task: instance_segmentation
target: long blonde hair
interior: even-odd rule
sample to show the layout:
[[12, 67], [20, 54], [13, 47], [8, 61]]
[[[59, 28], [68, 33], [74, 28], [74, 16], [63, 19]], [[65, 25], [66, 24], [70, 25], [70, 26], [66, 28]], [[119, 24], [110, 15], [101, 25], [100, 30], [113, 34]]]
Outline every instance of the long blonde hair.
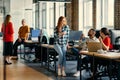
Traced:
[[[60, 16], [58, 20], [57, 27], [57, 31], [60, 32], [61, 32], [61, 30], [63, 26], [63, 19], [67, 20], [66, 19], [64, 16]], [[68, 23], [66, 22], [64, 25], [66, 25]]]
[[10, 21], [11, 15], [7, 15], [5, 18], [4, 23], [5, 27]]

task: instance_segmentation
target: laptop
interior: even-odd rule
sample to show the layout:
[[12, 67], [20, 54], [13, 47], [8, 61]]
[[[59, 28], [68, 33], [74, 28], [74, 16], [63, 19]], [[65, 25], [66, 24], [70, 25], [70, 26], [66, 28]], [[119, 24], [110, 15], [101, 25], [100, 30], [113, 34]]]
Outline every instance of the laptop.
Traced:
[[89, 52], [98, 52], [96, 51], [102, 49], [102, 44], [99, 42], [87, 42], [87, 47]]

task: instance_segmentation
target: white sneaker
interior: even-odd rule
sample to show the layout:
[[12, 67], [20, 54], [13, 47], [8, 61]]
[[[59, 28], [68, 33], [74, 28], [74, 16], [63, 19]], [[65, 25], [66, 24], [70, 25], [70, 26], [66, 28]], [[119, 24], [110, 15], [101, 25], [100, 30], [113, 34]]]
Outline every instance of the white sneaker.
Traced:
[[62, 71], [62, 76], [65, 77], [66, 75], [65, 71], [63, 69]]
[[80, 76], [80, 71], [77, 71], [73, 76], [77, 77]]
[[58, 76], [61, 76], [61, 69], [58, 69]]

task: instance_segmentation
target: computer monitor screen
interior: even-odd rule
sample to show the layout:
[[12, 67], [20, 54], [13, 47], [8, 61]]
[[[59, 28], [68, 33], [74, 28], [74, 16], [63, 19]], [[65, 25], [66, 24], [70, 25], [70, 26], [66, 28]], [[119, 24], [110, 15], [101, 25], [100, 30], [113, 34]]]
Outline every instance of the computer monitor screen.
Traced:
[[40, 34], [40, 30], [32, 30], [31, 36], [34, 37], [38, 37]]
[[82, 31], [70, 31], [69, 35], [69, 39], [70, 41], [73, 40], [80, 40], [80, 36], [82, 35]]

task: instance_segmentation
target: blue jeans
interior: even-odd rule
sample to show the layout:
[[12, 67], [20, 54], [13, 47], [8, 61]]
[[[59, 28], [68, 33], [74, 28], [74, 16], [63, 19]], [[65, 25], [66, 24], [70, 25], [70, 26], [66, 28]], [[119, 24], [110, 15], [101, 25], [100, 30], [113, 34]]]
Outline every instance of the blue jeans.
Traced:
[[66, 65], [66, 53], [67, 49], [66, 45], [62, 45], [62, 46], [58, 44], [55, 44], [54, 47], [55, 51], [59, 54], [58, 63], [61, 67], [65, 67]]

